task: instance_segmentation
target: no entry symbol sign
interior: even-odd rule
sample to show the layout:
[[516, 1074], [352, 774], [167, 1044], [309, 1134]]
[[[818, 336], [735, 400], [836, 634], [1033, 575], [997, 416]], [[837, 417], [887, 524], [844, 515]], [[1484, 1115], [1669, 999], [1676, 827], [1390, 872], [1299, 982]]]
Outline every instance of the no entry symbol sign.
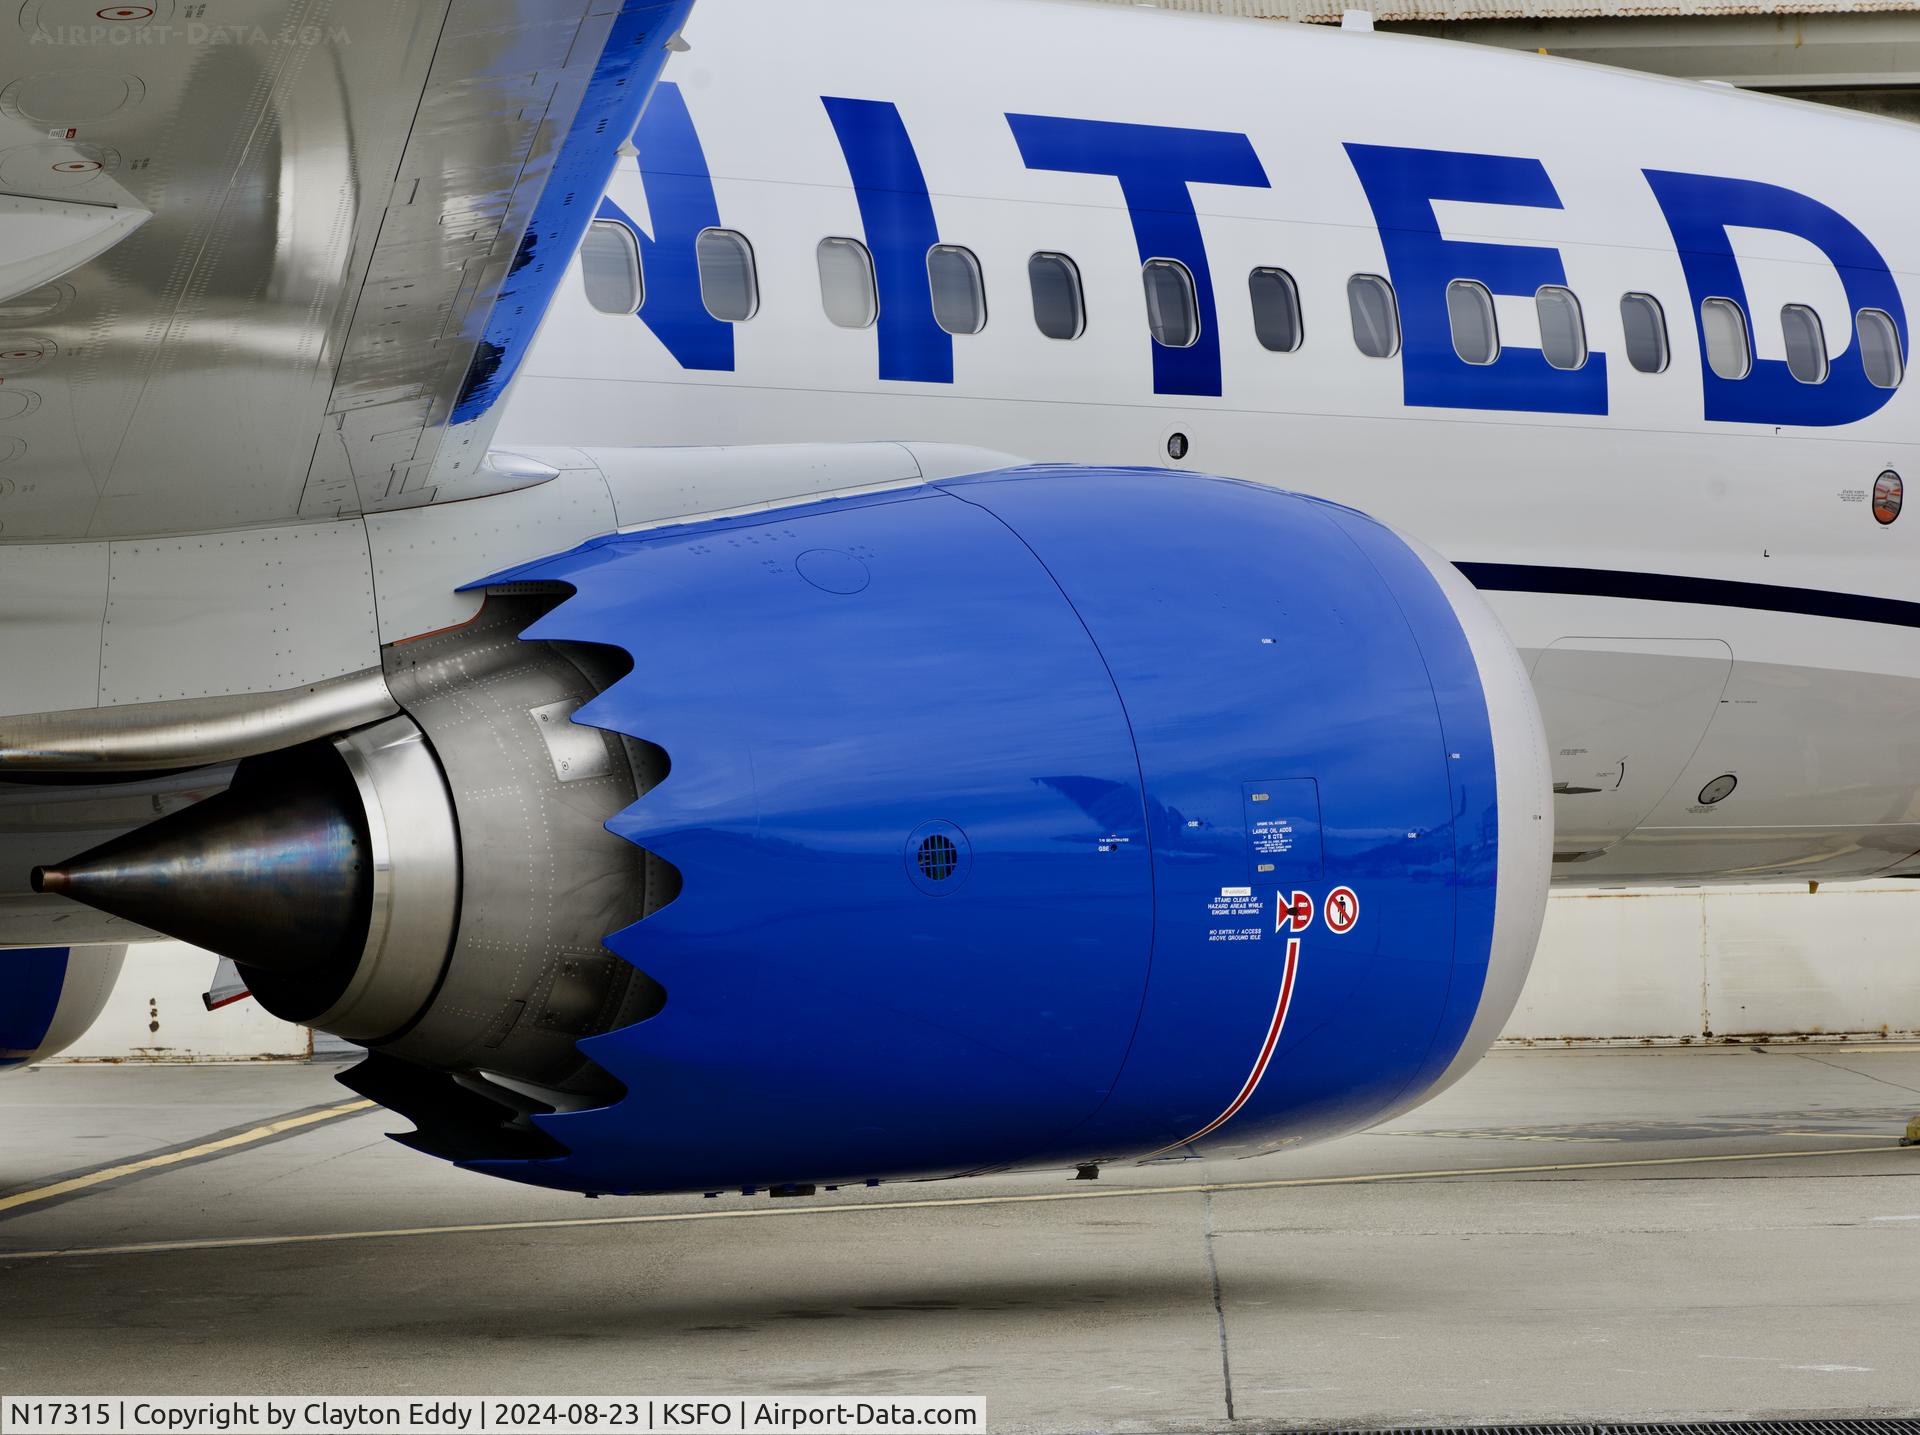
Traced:
[[1352, 930], [1357, 921], [1359, 910], [1357, 894], [1349, 887], [1341, 886], [1335, 888], [1328, 894], [1323, 909], [1326, 926], [1333, 934], [1346, 934]]

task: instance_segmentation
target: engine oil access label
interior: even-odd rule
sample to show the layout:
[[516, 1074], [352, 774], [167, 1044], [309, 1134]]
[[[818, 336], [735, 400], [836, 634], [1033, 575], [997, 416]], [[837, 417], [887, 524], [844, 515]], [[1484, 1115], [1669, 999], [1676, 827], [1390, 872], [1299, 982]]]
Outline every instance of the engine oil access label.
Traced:
[[1323, 846], [1317, 782], [1312, 777], [1243, 782], [1243, 804], [1247, 836], [1248, 878], [1254, 887], [1319, 879], [1323, 873]]

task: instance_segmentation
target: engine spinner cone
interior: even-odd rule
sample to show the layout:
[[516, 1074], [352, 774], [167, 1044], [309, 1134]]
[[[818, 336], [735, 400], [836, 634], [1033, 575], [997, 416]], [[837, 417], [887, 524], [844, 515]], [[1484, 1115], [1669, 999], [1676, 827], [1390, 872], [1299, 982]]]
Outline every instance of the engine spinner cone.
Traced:
[[351, 969], [369, 930], [373, 877], [365, 811], [346, 766], [328, 744], [311, 744], [243, 763], [229, 790], [32, 874], [33, 890], [65, 897], [235, 960], [244, 967], [286, 974]]

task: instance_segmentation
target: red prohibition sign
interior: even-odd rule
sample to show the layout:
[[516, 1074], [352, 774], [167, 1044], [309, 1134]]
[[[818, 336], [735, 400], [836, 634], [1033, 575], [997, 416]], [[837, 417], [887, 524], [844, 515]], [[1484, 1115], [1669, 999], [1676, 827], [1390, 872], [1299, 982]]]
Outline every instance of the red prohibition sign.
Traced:
[[1311, 923], [1315, 910], [1313, 898], [1306, 892], [1295, 890], [1291, 895], [1290, 903], [1279, 911], [1276, 931], [1290, 929], [1295, 932], [1304, 931]]
[[1332, 890], [1328, 895], [1323, 909], [1325, 921], [1329, 930], [1335, 934], [1345, 934], [1351, 931], [1356, 924], [1359, 912], [1358, 897], [1350, 887], [1340, 886]]

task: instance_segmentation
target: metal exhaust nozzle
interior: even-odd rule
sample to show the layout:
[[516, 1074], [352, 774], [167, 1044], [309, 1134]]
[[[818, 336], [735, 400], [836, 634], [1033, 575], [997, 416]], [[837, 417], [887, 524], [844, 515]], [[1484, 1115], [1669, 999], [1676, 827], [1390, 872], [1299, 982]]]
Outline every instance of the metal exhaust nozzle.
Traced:
[[30, 882], [36, 892], [59, 895], [232, 959], [248, 968], [289, 974], [354, 969], [368, 932], [374, 883], [365, 810], [346, 765], [331, 744], [316, 743], [242, 763], [229, 790], [61, 862], [33, 869]]

